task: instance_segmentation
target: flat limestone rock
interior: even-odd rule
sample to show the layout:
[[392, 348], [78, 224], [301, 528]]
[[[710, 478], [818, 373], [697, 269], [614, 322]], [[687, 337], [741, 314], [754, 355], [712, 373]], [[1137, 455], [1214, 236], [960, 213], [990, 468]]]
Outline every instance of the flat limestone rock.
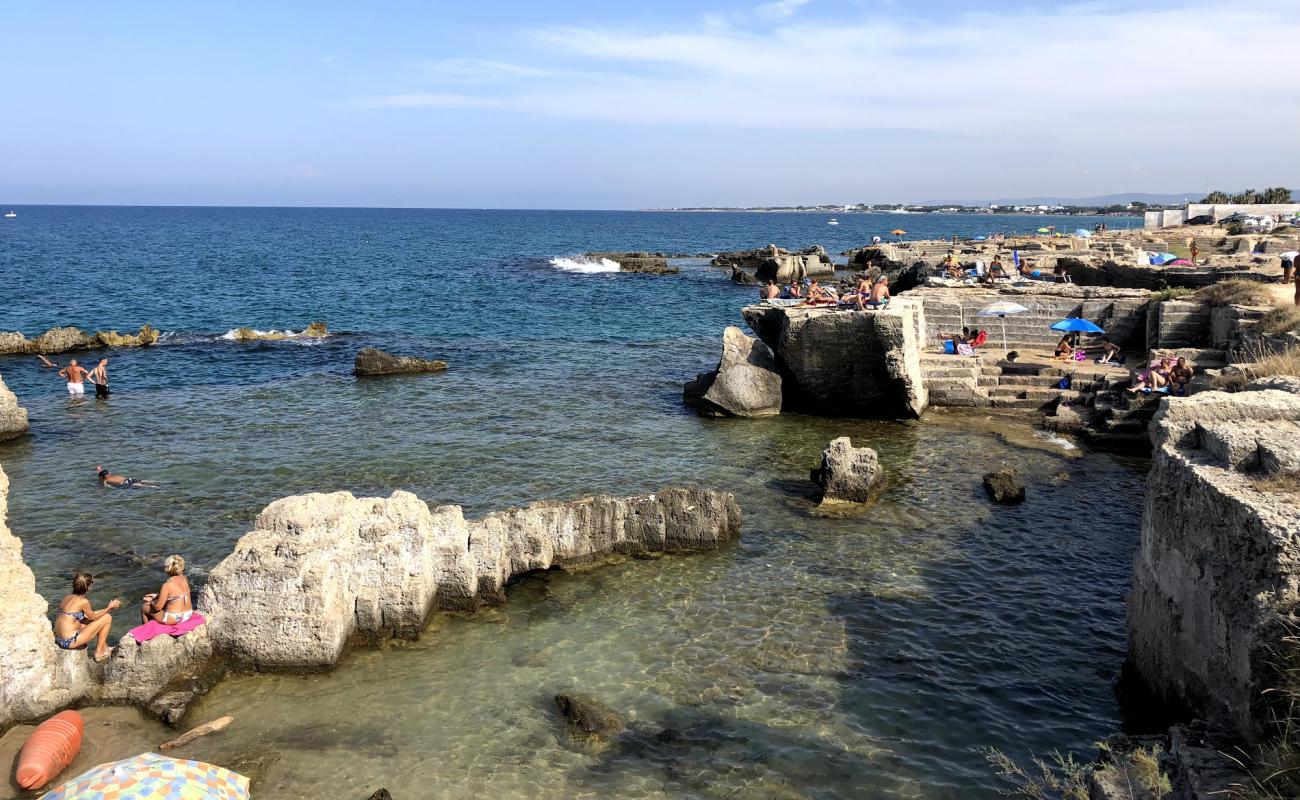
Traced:
[[675, 274], [679, 272], [677, 268], [669, 266], [666, 257], [658, 253], [638, 252], [589, 252], [583, 258], [594, 261], [607, 259], [618, 264], [621, 272], [652, 274]]
[[839, 437], [831, 442], [823, 451], [820, 467], [811, 471], [810, 478], [823, 488], [823, 502], [834, 501], [857, 503], [868, 503], [884, 483], [884, 473], [875, 451], [866, 447], [854, 448], [849, 437]]
[[391, 354], [374, 348], [364, 348], [355, 355], [354, 372], [358, 377], [373, 377], [404, 374], [421, 374], [445, 371], [448, 367], [447, 361], [431, 360]]

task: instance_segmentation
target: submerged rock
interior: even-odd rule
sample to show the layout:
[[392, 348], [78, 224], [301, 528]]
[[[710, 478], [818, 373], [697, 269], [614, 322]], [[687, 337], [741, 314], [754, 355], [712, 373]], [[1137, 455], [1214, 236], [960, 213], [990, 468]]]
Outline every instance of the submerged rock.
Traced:
[[999, 471], [986, 473], [983, 477], [983, 485], [991, 500], [996, 503], [1003, 504], [1016, 504], [1024, 501], [1026, 497], [1026, 487], [1019, 479], [1016, 470], [1009, 468], [1005, 468]]
[[368, 800], [393, 800], [391, 793], [385, 788], [380, 788], [369, 796]]
[[823, 488], [823, 501], [838, 501], [858, 503], [869, 502], [884, 482], [884, 473], [875, 451], [867, 447], [853, 448], [849, 437], [838, 437], [823, 450], [820, 467], [811, 471], [810, 478]]
[[448, 367], [447, 361], [431, 360], [391, 354], [374, 348], [365, 348], [357, 352], [354, 362], [354, 372], [359, 377], [371, 377], [404, 374], [420, 374], [445, 371]]
[[593, 261], [607, 259], [618, 264], [621, 272], [655, 274], [677, 274], [679, 270], [668, 265], [666, 257], [658, 253], [638, 252], [592, 252], [585, 254], [584, 258]]
[[722, 357], [716, 370], [710, 373], [702, 373], [686, 385], [683, 394], [684, 400], [704, 416], [756, 417], [778, 415], [782, 409], [781, 376], [777, 370], [774, 355], [765, 344], [734, 326], [728, 326], [724, 332]]
[[310, 323], [302, 332], [282, 331], [258, 331], [250, 327], [240, 327], [233, 330], [228, 337], [236, 341], [277, 341], [304, 338], [324, 338], [329, 336], [326, 322], [321, 321]]
[[5, 441], [29, 433], [28, 411], [20, 405], [16, 396], [4, 383], [0, 377], [0, 441]]
[[595, 699], [585, 695], [574, 693], [559, 693], [554, 698], [560, 713], [573, 733], [585, 739], [605, 740], [618, 734], [624, 729], [625, 724], [621, 716]]

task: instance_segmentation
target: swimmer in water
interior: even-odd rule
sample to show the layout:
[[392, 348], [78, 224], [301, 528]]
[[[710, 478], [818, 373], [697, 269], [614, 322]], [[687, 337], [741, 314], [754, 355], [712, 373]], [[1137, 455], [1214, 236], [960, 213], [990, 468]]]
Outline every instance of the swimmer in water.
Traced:
[[102, 487], [125, 488], [139, 487], [144, 488], [161, 488], [159, 484], [154, 482], [135, 479], [111, 473], [100, 465], [96, 465], [96, 470], [99, 482]]

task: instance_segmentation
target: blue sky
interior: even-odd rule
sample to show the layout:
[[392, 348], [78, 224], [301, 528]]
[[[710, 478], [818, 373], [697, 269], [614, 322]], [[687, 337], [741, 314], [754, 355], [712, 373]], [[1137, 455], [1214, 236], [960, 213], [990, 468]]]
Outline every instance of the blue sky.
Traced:
[[200, 204], [604, 208], [982, 199], [1034, 195], [1083, 196], [1125, 191], [1179, 192], [1300, 182], [1300, 13], [1283, 2], [906, 2], [827, 0], [720, 2], [280, 2], [57, 4], [11, 0], [1, 8], [0, 203]]

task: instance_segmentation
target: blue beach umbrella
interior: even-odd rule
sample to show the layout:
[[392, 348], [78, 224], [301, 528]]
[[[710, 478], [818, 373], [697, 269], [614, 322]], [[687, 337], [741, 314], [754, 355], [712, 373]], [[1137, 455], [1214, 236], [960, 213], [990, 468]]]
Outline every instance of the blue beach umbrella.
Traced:
[[1075, 231], [1075, 236], [1086, 238], [1090, 238], [1092, 234], [1087, 229], [1080, 228]]
[[978, 235], [973, 237], [973, 241], [984, 241], [988, 238], [987, 237], [982, 235]]
[[1103, 329], [1095, 324], [1085, 319], [1079, 318], [1067, 318], [1054, 323], [1049, 326], [1051, 329], [1064, 332], [1080, 332], [1094, 334], [1100, 334], [1105, 333]]

